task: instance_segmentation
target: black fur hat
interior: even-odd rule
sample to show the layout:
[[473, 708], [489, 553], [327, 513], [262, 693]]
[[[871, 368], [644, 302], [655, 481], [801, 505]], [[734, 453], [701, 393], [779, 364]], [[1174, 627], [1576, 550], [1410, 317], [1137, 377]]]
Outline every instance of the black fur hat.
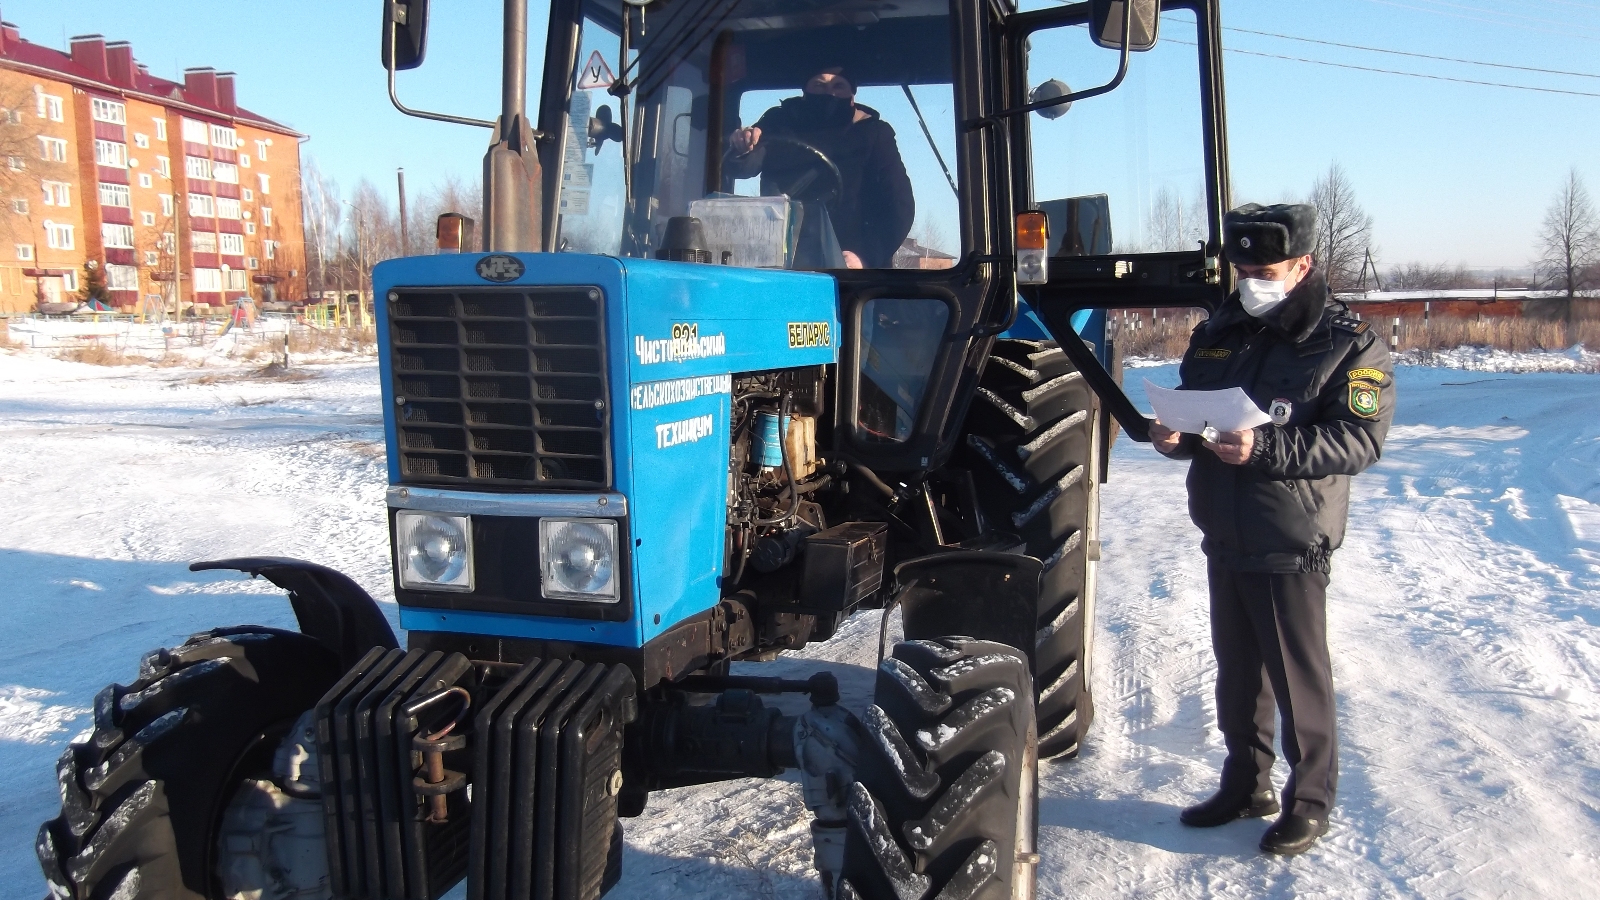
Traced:
[[1267, 265], [1312, 254], [1317, 246], [1317, 208], [1309, 204], [1277, 204], [1269, 206], [1247, 204], [1225, 214], [1223, 222], [1225, 256], [1232, 264]]

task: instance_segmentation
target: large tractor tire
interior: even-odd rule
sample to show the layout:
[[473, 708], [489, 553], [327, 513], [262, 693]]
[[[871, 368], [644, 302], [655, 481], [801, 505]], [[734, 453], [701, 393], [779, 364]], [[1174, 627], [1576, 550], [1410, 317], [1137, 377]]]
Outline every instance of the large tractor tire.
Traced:
[[1030, 675], [1020, 651], [1001, 644], [956, 637], [899, 643], [879, 668], [874, 702], [863, 719], [868, 735], [850, 791], [844, 867], [835, 900], [1026, 900], [1034, 898], [1037, 767]]
[[966, 420], [960, 458], [977, 480], [980, 506], [988, 529], [1018, 534], [1025, 542], [1027, 553], [1044, 562], [1038, 617], [1034, 665], [1040, 754], [1044, 758], [1076, 756], [1093, 718], [1090, 671], [1096, 561], [1098, 556], [1099, 474], [1104, 436], [1098, 399], [1056, 343], [1001, 339], [995, 343]]
[[[303, 717], [340, 675], [338, 658], [317, 641], [302, 634], [249, 625], [197, 634], [178, 648], [147, 653], [132, 684], [107, 686], [95, 699], [93, 732], [70, 746], [56, 765], [62, 801], [61, 815], [40, 827], [36, 849], [53, 897], [77, 900], [216, 900], [229, 897], [315, 898], [284, 879], [306, 881], [305, 868], [325, 859], [320, 848], [320, 801], [274, 777], [274, 756], [284, 761], [283, 749], [303, 748], [292, 766], [314, 780], [315, 759], [306, 767]], [[297, 846], [265, 846], [273, 837], [295, 839]], [[279, 873], [253, 885], [251, 872]], [[316, 858], [306, 859], [306, 847], [316, 847]]]

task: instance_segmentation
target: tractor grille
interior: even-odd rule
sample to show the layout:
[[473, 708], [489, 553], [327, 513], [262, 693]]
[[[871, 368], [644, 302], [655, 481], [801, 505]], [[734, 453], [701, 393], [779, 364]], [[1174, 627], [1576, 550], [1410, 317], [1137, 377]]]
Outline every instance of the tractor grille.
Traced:
[[405, 289], [393, 294], [388, 307], [401, 482], [413, 484], [609, 488], [611, 477], [602, 292], [593, 286], [548, 288], [492, 288], [470, 291]]

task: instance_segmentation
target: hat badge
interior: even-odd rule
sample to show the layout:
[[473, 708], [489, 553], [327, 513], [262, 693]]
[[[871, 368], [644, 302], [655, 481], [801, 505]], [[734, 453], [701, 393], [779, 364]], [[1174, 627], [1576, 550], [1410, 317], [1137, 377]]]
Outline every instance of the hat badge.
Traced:
[[1247, 249], [1251, 247], [1252, 243], [1250, 237], [1241, 237], [1238, 244], [1243, 248]]

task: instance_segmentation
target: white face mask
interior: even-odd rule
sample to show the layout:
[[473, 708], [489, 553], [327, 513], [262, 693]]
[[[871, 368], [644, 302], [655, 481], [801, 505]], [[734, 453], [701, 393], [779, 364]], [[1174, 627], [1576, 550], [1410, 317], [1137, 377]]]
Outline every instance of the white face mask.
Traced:
[[1274, 281], [1262, 279], [1247, 279], [1239, 280], [1239, 292], [1241, 304], [1246, 312], [1253, 317], [1260, 317], [1274, 308], [1284, 300], [1288, 292], [1286, 288], [1287, 281]]

